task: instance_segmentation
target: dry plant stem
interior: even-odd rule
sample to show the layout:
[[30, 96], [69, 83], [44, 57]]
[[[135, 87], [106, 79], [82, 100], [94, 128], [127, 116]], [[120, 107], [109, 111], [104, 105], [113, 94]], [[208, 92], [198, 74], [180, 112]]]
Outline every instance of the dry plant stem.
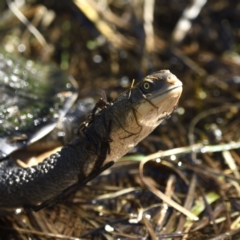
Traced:
[[[176, 179], [174, 175], [170, 175], [170, 177], [168, 179], [166, 188], [165, 193], [165, 195], [169, 197], [170, 198], [171, 198], [174, 192], [174, 185], [176, 181]], [[157, 221], [158, 229], [161, 226], [163, 226], [163, 222], [166, 216], [168, 207], [166, 203], [163, 203], [160, 209], [159, 214], [159, 219]]]
[[126, 188], [122, 190], [117, 191], [112, 193], [104, 194], [97, 197], [94, 199], [96, 200], [111, 199], [116, 198], [123, 195], [133, 192], [137, 191], [139, 189], [137, 188], [132, 187], [130, 188]]
[[164, 151], [157, 152], [149, 155], [143, 158], [144, 161], [147, 161], [152, 160], [157, 158], [168, 157], [173, 155], [177, 156], [178, 155], [182, 155], [190, 153], [197, 153], [216, 152], [220, 152], [225, 150], [238, 149], [240, 148], [240, 141], [238, 142], [231, 142], [226, 144], [212, 145], [195, 144], [188, 146], [177, 148], [172, 149]]
[[240, 158], [238, 154], [237, 155], [236, 151], [232, 151], [234, 150], [231, 151], [230, 150], [231, 154], [236, 161], [238, 166], [239, 164], [240, 166]]
[[61, 234], [49, 233], [43, 232], [32, 230], [24, 229], [16, 227], [12, 228], [13, 227], [5, 227], [0, 226], [0, 229], [4, 230], [13, 231], [11, 232], [16, 232], [16, 231], [25, 235], [32, 234], [38, 237], [51, 238], [57, 239], [61, 239], [78, 240], [82, 240], [79, 238], [73, 237]]
[[237, 228], [237, 229], [229, 231], [230, 232], [225, 232], [225, 233], [213, 238], [209, 239], [210, 240], [217, 240], [230, 239], [230, 237], [234, 236], [236, 234], [240, 233], [240, 228]]
[[[207, 217], [205, 216], [201, 219], [203, 220], [198, 221], [196, 225], [195, 223], [193, 227], [191, 230], [193, 232], [197, 231], [204, 228], [205, 227], [210, 223], [210, 219]], [[222, 203], [220, 204], [214, 209], [213, 214], [213, 215], [216, 220], [215, 222], [218, 223], [217, 219], [216, 219], [224, 210], [224, 206]]]
[[177, 45], [182, 42], [182, 41], [185, 37], [192, 26], [192, 22], [199, 14], [201, 10], [207, 1], [208, 0], [193, 0], [189, 6], [184, 10], [181, 17], [176, 25], [176, 26], [172, 34], [172, 43], [173, 45]]
[[185, 229], [186, 234], [185, 234], [181, 240], [185, 240], [188, 239], [189, 234], [190, 230], [192, 227], [194, 223], [195, 222], [190, 222]]
[[82, 11], [89, 20], [93, 22], [100, 33], [105, 36], [108, 40], [108, 41], [112, 43], [114, 47], [118, 48], [127, 47], [132, 47], [133, 45], [129, 39], [127, 39], [121, 34], [115, 31], [104, 21], [102, 19], [98, 13], [91, 5], [87, 0], [74, 0], [75, 5]]
[[237, 180], [238, 178], [239, 180], [240, 176], [237, 165], [236, 164], [235, 160], [231, 154], [231, 152], [226, 150], [222, 152], [222, 155], [225, 160], [226, 163], [233, 172], [234, 175]]
[[36, 38], [46, 51], [49, 49], [48, 45], [45, 39], [42, 35], [28, 20], [19, 10], [11, 0], [7, 0], [6, 2], [7, 2], [9, 8], [15, 15], [28, 29]]
[[220, 171], [219, 166], [219, 162], [215, 162], [211, 155], [211, 153], [209, 154], [207, 153], [202, 156], [207, 166], [208, 165], [210, 168], [215, 169], [216, 169]]
[[92, 8], [101, 15], [104, 19], [113, 24], [116, 26], [126, 29], [129, 29], [130, 26], [128, 21], [127, 20], [123, 18], [118, 16], [112, 12], [108, 5], [106, 4], [101, 3], [97, 4], [96, 1], [91, 0], [87, 0], [88, 4], [91, 5]]
[[182, 60], [186, 66], [187, 66], [193, 71], [202, 77], [207, 75], [207, 72], [191, 59], [187, 56], [179, 49], [175, 47], [172, 47], [171, 50], [174, 55], [178, 58]]
[[235, 188], [237, 195], [237, 197], [240, 197], [240, 187], [239, 182], [233, 181], [235, 180], [231, 180], [229, 181], [233, 188]]
[[[229, 229], [231, 229], [230, 225], [231, 227], [231, 212], [229, 212], [229, 210], [227, 202], [225, 201], [223, 205], [224, 209], [224, 217], [226, 218], [225, 229], [231, 230]], [[228, 199], [228, 195], [227, 197], [225, 189], [220, 188], [221, 199]]]
[[202, 188], [201, 187], [200, 185], [199, 189], [201, 193], [206, 209], [207, 213], [208, 211], [208, 216], [213, 225], [213, 228], [216, 235], [220, 232], [219, 231], [217, 227], [214, 215], [211, 207], [207, 201], [207, 200], [204, 193]]
[[[36, 30], [38, 28], [36, 28], [40, 22], [43, 18], [47, 10], [44, 6], [41, 6], [37, 8], [32, 21], [31, 24]], [[29, 29], [28, 27], [24, 32], [22, 36], [22, 42], [25, 46], [26, 44], [26, 50], [30, 51], [30, 47], [29, 40], [30, 36], [32, 33]], [[44, 38], [45, 42], [47, 41]]]
[[[31, 216], [31, 215], [35, 218], [37, 223], [41, 224], [41, 228], [43, 232], [48, 232], [57, 234], [59, 233], [63, 233], [57, 228], [56, 227], [56, 226], [50, 223], [49, 220], [46, 215], [42, 212], [38, 214], [38, 213], [30, 211], [28, 211], [28, 215]], [[71, 236], [70, 234], [65, 234], [63, 235], [67, 235]]]
[[[221, 216], [215, 220], [217, 224], [219, 224], [225, 222], [227, 218], [226, 219], [225, 215], [223, 215]], [[239, 217], [240, 213], [240, 211], [239, 213], [238, 211], [233, 213], [229, 216], [232, 218], [234, 218]], [[231, 224], [228, 226], [232, 226], [232, 222]], [[228, 228], [231, 229], [231, 227]], [[198, 228], [197, 228], [195, 229], [200, 229]]]
[[235, 221], [233, 221], [231, 225], [231, 229], [237, 229], [239, 225], [240, 221], [240, 216], [238, 216]]
[[193, 214], [167, 196], [156, 188], [153, 185], [149, 184], [149, 182], [145, 180], [145, 178], [143, 174], [143, 169], [146, 162], [149, 161], [146, 157], [146, 160], [145, 158], [140, 162], [139, 169], [140, 173], [140, 177], [143, 182], [149, 189], [149, 190], [157, 196], [164, 202], [171, 206], [177, 210], [190, 218], [190, 219], [195, 221], [198, 220], [198, 217]]
[[[173, 229], [175, 229], [175, 221], [178, 216], [177, 216], [178, 214], [176, 210], [172, 210], [174, 211], [172, 212], [170, 217], [164, 226], [165, 227], [161, 230], [161, 234], [166, 234], [172, 232]], [[157, 230], [159, 230], [158, 227]]]
[[152, 240], [156, 240], [158, 239], [153, 228], [152, 229], [152, 225], [147, 218], [143, 215], [142, 218], [142, 220], [144, 224], [148, 230], [150, 236]]
[[[195, 174], [194, 174], [191, 180], [188, 191], [186, 199], [184, 204], [184, 208], [185, 208], [189, 210], [192, 206], [194, 199], [196, 188], [197, 182], [197, 178]], [[176, 232], [180, 232], [183, 231], [184, 227], [184, 225], [186, 222], [186, 216], [181, 215], [179, 219], [178, 226], [177, 224]], [[179, 239], [178, 239], [176, 240], [181, 240]]]
[[150, 0], [146, 1], [146, 0], [144, 2], [144, 10], [143, 15], [144, 23], [145, 37], [146, 35], [145, 42], [146, 50], [150, 53], [154, 51], [155, 47], [154, 40], [154, 35], [153, 22], [153, 18], [154, 10], [155, 0]]
[[[201, 176], [205, 178], [211, 179], [216, 184], [220, 187], [224, 182], [225, 184], [225, 180], [222, 180], [218, 178], [220, 177], [225, 177], [232, 185], [232, 182], [236, 182], [238, 183], [239, 181], [233, 177], [227, 175], [220, 172], [215, 171], [211, 169], [205, 168], [200, 167], [200, 165], [201, 164], [193, 166], [193, 167], [189, 165], [190, 166], [181, 166], [182, 169], [186, 169], [191, 170]], [[227, 199], [224, 192], [225, 191], [221, 192], [222, 196], [223, 199]], [[233, 185], [234, 187], [236, 186], [234, 185]]]
[[123, 239], [137, 239], [135, 240], [144, 239], [142, 238], [146, 239], [150, 236], [147, 236], [149, 235], [143, 236], [131, 234], [127, 234], [122, 232], [120, 233], [113, 232], [113, 234], [111, 235], [115, 236], [115, 238], [109, 238], [109, 240], [115, 239], [119, 239], [120, 238], [116, 238], [120, 236], [123, 237], [125, 238]]
[[158, 234], [159, 239], [158, 237], [158, 239], [162, 240], [163, 239], [174, 239], [175, 240], [176, 237], [182, 237], [186, 235], [186, 233], [182, 233], [172, 232], [174, 233], [166, 234]]

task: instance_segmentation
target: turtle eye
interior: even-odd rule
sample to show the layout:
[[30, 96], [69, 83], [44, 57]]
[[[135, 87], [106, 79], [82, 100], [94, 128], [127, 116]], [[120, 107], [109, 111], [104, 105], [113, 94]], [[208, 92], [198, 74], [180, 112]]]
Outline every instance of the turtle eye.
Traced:
[[143, 81], [141, 85], [141, 89], [144, 93], [148, 93], [152, 91], [153, 91], [154, 87], [154, 83], [151, 81]]

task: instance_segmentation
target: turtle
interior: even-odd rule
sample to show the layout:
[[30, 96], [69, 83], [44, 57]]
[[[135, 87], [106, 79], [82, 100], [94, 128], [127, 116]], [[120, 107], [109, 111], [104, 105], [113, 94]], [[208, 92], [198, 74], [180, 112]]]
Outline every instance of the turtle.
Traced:
[[[121, 94], [110, 103], [105, 99], [101, 99], [97, 102], [84, 122], [80, 124], [81, 114], [76, 114], [79, 110], [72, 107], [78, 96], [78, 89], [75, 80], [70, 76], [51, 64], [39, 64], [19, 57], [15, 59], [12, 55], [2, 52], [0, 56], [0, 152], [0, 208], [6, 208], [27, 207], [37, 211], [43, 208], [57, 203], [63, 200], [106, 169], [112, 166], [116, 160], [120, 158], [128, 152], [139, 142], [154, 130], [163, 120], [168, 119], [170, 115], [175, 109], [182, 92], [182, 82], [168, 70], [161, 70], [150, 74]], [[42, 150], [55, 146], [55, 142], [59, 143], [58, 138], [65, 138], [65, 135], [70, 135], [71, 140], [58, 151], [39, 158], [40, 162], [25, 165], [21, 157], [31, 151]], [[77, 126], [77, 131], [73, 134], [72, 126]], [[64, 127], [68, 131], [63, 131]]]

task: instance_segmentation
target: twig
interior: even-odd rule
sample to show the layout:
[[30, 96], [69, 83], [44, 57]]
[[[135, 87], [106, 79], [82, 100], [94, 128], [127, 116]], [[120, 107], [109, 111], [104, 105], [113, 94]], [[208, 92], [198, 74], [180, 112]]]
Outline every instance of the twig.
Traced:
[[175, 45], [179, 44], [185, 37], [188, 32], [191, 28], [192, 26], [192, 22], [199, 14], [201, 10], [207, 1], [208, 0], [193, 0], [192, 2], [191, 0], [191, 5], [186, 8], [182, 14], [182, 15], [177, 24], [172, 34], [172, 44]]
[[151, 184], [147, 181], [143, 174], [143, 169], [146, 162], [149, 161], [148, 157], [145, 157], [140, 163], [139, 167], [140, 177], [144, 184], [148, 187], [150, 191], [158, 197], [164, 202], [171, 206], [191, 219], [192, 220], [197, 221], [198, 219], [199, 218], [186, 209], [179, 204], [174, 201], [169, 197], [156, 188]]
[[45, 39], [42, 35], [28, 20], [21, 12], [11, 0], [6, 0], [7, 3], [9, 8], [15, 15], [28, 29], [36, 38], [45, 50], [48, 50], [49, 47], [48, 44]]
[[144, 10], [143, 14], [144, 22], [144, 28], [146, 37], [145, 40], [145, 45], [148, 52], [153, 52], [155, 48], [154, 39], [153, 21], [154, 8], [155, 0], [147, 0], [149, 1], [144, 1]]

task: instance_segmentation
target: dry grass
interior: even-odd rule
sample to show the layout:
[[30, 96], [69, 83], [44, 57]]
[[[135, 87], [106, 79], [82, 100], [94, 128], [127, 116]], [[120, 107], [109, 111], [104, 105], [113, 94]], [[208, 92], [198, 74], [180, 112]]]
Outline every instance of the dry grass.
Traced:
[[[184, 91], [177, 110], [172, 117], [134, 149], [133, 153], [120, 161], [112, 168], [81, 189], [71, 198], [62, 203], [36, 213], [26, 210], [17, 211], [16, 214], [2, 212], [0, 229], [2, 239], [160, 239], [240, 239], [240, 207], [239, 203], [240, 191], [239, 165], [240, 161], [239, 140], [240, 135], [239, 102], [240, 65], [239, 61], [240, 17], [240, 4], [236, 1], [221, 0], [217, 1], [210, 0], [204, 5], [200, 6], [199, 12], [193, 16], [188, 30], [181, 29], [181, 24], [176, 24], [186, 12], [191, 1], [144, 1], [107, 1], [75, 0], [74, 2], [64, 1], [52, 1], [44, 6], [43, 1], [38, 1], [38, 5], [26, 4], [20, 8], [29, 21], [38, 28], [41, 37], [34, 35], [12, 14], [8, 7], [1, 3], [0, 28], [1, 44], [8, 50], [26, 49], [22, 54], [29, 58], [55, 61], [64, 69], [73, 75], [79, 82], [81, 97], [96, 96], [100, 92], [99, 88], [104, 89], [109, 99], [113, 98], [126, 87], [130, 85], [133, 78], [137, 80], [150, 72], [161, 69], [169, 69], [183, 81]], [[159, 154], [146, 157], [155, 152]], [[144, 161], [139, 168], [140, 160]], [[194, 221], [194, 215], [198, 220]]]

